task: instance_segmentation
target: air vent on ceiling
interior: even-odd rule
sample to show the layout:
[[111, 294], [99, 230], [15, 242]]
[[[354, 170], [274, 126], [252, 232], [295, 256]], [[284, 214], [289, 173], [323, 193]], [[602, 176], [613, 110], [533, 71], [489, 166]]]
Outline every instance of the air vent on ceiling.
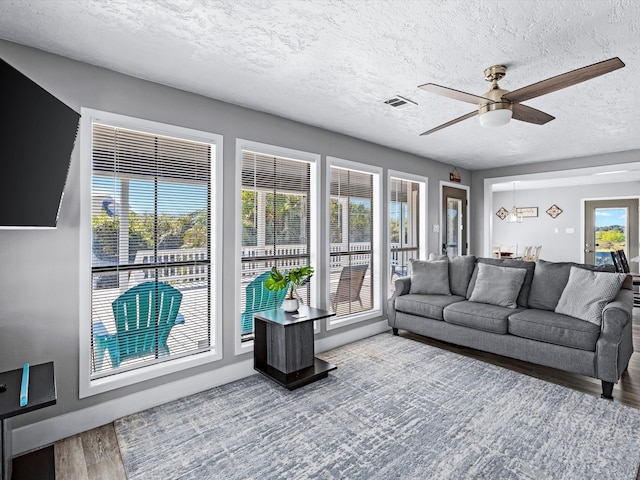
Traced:
[[412, 106], [417, 106], [417, 103], [413, 101], [399, 95], [397, 95], [384, 102], [384, 103], [389, 105], [395, 108], [406, 108]]

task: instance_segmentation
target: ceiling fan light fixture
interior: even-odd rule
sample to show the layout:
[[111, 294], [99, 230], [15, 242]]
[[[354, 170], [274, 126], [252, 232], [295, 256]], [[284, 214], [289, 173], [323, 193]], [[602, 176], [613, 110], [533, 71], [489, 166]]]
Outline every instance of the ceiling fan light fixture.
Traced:
[[479, 109], [479, 121], [482, 127], [497, 127], [507, 125], [512, 117], [512, 104], [509, 102], [498, 102], [494, 103], [482, 104]]
[[512, 110], [493, 110], [483, 114], [479, 116], [479, 121], [482, 127], [499, 127], [508, 124], [512, 117]]

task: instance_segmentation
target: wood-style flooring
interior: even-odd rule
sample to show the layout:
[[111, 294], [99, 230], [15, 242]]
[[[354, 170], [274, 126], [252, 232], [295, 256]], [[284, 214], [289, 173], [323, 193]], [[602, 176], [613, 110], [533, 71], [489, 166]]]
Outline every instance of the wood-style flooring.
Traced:
[[103, 426], [59, 441], [54, 444], [55, 458], [56, 480], [127, 480], [121, 457], [114, 427], [111, 423]]
[[[55, 452], [56, 476], [57, 480], [127, 480], [122, 462], [113, 424], [110, 424], [64, 439], [54, 444]], [[601, 381], [586, 377], [572, 374], [555, 369], [535, 365], [429, 339], [401, 331], [399, 335], [478, 359], [596, 396], [601, 394]], [[634, 344], [635, 352], [631, 359], [628, 370], [624, 373], [621, 380], [614, 388], [613, 394], [616, 401], [634, 408], [640, 409], [640, 308], [634, 308]], [[636, 479], [640, 480], [640, 471]]]

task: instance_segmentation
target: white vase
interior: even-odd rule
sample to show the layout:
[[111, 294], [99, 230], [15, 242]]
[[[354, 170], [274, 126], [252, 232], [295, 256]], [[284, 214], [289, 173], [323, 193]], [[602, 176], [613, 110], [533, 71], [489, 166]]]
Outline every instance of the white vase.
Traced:
[[289, 312], [295, 312], [297, 311], [299, 306], [299, 302], [297, 298], [292, 299], [286, 298], [283, 302], [282, 307], [284, 311]]

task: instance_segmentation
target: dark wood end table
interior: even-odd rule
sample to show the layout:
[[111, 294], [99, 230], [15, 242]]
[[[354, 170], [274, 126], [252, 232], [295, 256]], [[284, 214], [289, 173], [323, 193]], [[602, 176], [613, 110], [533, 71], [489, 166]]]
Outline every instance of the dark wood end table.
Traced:
[[337, 369], [335, 365], [314, 357], [314, 336], [313, 321], [335, 316], [334, 312], [309, 307], [301, 306], [297, 312], [289, 313], [281, 309], [275, 309], [254, 314], [254, 369], [292, 391], [319, 379], [327, 377], [328, 372]]

